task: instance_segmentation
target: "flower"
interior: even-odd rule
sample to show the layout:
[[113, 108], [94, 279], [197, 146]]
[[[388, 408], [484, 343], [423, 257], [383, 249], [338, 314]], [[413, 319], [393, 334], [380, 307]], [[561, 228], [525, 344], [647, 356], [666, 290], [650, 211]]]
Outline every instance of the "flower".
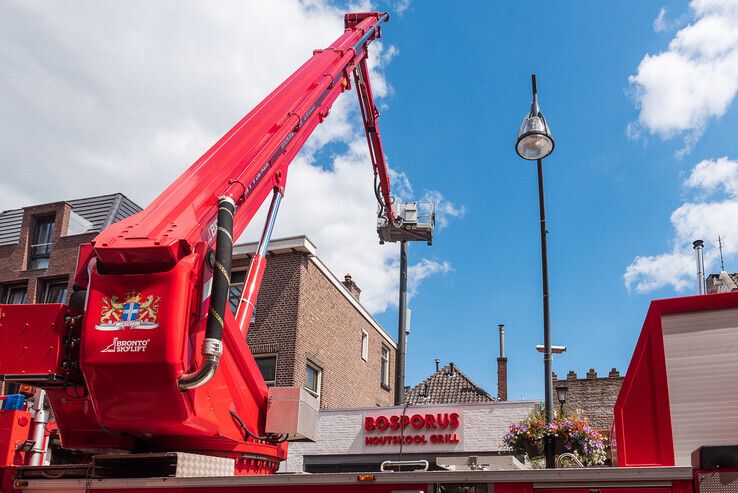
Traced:
[[570, 452], [577, 456], [584, 465], [601, 465], [606, 461], [605, 439], [598, 431], [591, 427], [580, 411], [568, 417], [562, 414], [557, 415], [553, 421], [546, 423], [542, 412], [538, 410], [533, 412], [518, 423], [510, 425], [509, 432], [503, 436], [503, 441], [517, 456], [526, 453], [526, 445], [541, 450], [544, 437], [551, 436], [556, 437], [561, 444], [565, 452]]

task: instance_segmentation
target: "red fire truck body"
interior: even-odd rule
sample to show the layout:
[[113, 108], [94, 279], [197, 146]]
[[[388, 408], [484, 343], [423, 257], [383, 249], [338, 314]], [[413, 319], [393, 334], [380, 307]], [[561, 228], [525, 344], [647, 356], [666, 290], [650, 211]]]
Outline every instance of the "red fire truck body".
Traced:
[[[477, 470], [303, 474], [276, 474], [294, 430], [271, 430], [267, 422], [270, 395], [244, 339], [264, 269], [266, 246], [285, 186], [289, 164], [313, 130], [327, 115], [333, 101], [350, 86], [353, 73], [372, 158], [381, 213], [388, 224], [402, 226], [394, 212], [366, 63], [367, 45], [380, 34], [379, 23], [388, 19], [387, 14], [347, 14], [345, 33], [327, 49], [319, 51], [231, 130], [142, 212], [104, 230], [92, 243], [81, 248], [75, 281], [78, 291], [70, 305], [0, 305], [0, 374], [4, 380], [32, 384], [46, 392], [37, 395], [34, 413], [24, 409], [0, 411], [0, 463], [3, 491], [200, 492], [389, 492], [602, 493], [719, 493], [738, 490], [738, 425], [738, 292], [654, 301], [651, 306], [615, 407], [612, 436], [614, 467], [535, 470]], [[253, 258], [237, 315], [225, 309], [225, 289], [229, 286], [231, 245], [270, 193], [273, 199], [260, 246]], [[52, 427], [57, 426], [63, 448], [83, 451], [88, 459], [61, 464], [44, 464], [44, 446]], [[46, 424], [42, 396], [48, 395], [56, 425]]]
[[[277, 474], [261, 476], [174, 477], [170, 475], [150, 477], [101, 477], [88, 466], [40, 467], [23, 466], [10, 469], [5, 484], [23, 492], [51, 491], [151, 492], [160, 491], [197, 493], [207, 491], [260, 492], [390, 492], [603, 493], [718, 493], [738, 491], [738, 453], [735, 422], [738, 412], [733, 400], [738, 399], [736, 376], [733, 366], [738, 359], [738, 292], [660, 300], [652, 302], [615, 407], [612, 437], [614, 466], [541, 470], [475, 470], [316, 474]], [[684, 362], [700, 370], [690, 377], [684, 377]], [[77, 474], [77, 478], [56, 477], [64, 474]], [[105, 474], [105, 461], [96, 466]]]

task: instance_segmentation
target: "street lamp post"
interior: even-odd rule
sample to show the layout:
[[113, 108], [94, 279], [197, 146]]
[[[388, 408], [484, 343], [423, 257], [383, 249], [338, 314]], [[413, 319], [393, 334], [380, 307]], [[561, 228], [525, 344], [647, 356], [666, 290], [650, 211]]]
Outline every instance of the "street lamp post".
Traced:
[[557, 397], [560, 404], [560, 412], [563, 417], [564, 409], [564, 405], [566, 401], [568, 391], [568, 387], [564, 385], [562, 386], [557, 387]]
[[[548, 156], [554, 149], [554, 141], [546, 121], [538, 105], [537, 95], [536, 76], [532, 74], [532, 87], [533, 99], [530, 111], [524, 118], [519, 130], [516, 146], [516, 151], [520, 157], [526, 160], [537, 160], [541, 247], [543, 302], [544, 341], [545, 414], [546, 423], [553, 419], [553, 390], [551, 336], [550, 331], [550, 298], [549, 291], [545, 209], [542, 159]], [[555, 462], [553, 442], [550, 436], [543, 442], [547, 468], [555, 468]]]

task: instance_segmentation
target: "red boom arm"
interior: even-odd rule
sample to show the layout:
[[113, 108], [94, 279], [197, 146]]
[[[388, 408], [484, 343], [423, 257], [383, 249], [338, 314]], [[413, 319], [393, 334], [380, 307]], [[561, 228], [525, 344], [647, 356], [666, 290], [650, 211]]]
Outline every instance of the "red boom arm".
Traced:
[[[91, 244], [81, 246], [75, 283], [86, 291], [83, 315], [62, 305], [0, 305], [0, 314], [7, 326], [0, 334], [1, 379], [26, 382], [46, 389], [65, 447], [80, 449], [131, 449], [192, 451], [235, 458], [238, 474], [272, 473], [286, 456], [286, 446], [275, 436], [264, 433], [268, 391], [244, 338], [265, 266], [266, 246], [285, 186], [288, 166], [318, 124], [326, 118], [335, 99], [350, 86], [350, 75], [354, 74], [376, 179], [377, 195], [387, 220], [393, 221], [389, 179], [377, 125], [378, 112], [373, 101], [366, 60], [368, 43], [380, 36], [379, 24], [389, 18], [386, 13], [347, 14], [344, 33], [327, 49], [315, 51], [312, 57], [226, 134], [143, 211], [103, 230]], [[254, 256], [236, 317], [227, 306], [232, 246], [269, 194], [274, 194], [260, 247]], [[28, 350], [45, 355], [41, 361], [18, 357]]]
[[358, 91], [375, 173], [379, 174], [381, 191], [385, 207], [390, 215], [390, 186], [377, 124], [378, 112], [373, 102], [366, 64], [368, 42], [380, 36], [379, 23], [387, 19], [389, 14], [347, 14], [345, 33], [326, 49], [316, 50], [311, 58], [238, 123], [147, 207], [141, 213], [112, 225], [98, 235], [94, 243], [95, 254], [108, 271], [129, 273], [167, 270], [195, 249], [195, 245], [203, 240], [210, 244], [214, 241], [213, 227], [219, 197], [226, 194], [235, 201], [237, 208], [232, 237], [238, 238], [268, 195], [276, 188], [283, 193], [288, 166], [318, 124], [326, 118], [333, 103], [342, 92], [349, 88], [351, 71], [355, 71]]

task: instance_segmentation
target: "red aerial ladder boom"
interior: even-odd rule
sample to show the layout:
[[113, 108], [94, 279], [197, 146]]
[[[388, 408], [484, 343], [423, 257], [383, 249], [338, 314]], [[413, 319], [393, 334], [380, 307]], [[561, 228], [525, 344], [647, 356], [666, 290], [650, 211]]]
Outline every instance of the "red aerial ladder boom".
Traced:
[[391, 208], [390, 185], [377, 123], [378, 113], [373, 101], [367, 65], [367, 45], [380, 35], [380, 23], [388, 19], [388, 14], [347, 14], [345, 20], [346, 32], [326, 49], [314, 51], [314, 55], [237, 124], [139, 214], [110, 226], [97, 237], [94, 243], [94, 254], [109, 271], [129, 273], [168, 270], [204, 240], [211, 245], [215, 239], [212, 227], [216, 218], [218, 199], [222, 196], [230, 198], [236, 205], [237, 212], [233, 226], [234, 239], [240, 235], [268, 195], [274, 190], [284, 193], [288, 166], [317, 125], [326, 118], [333, 103], [340, 94], [350, 87], [350, 74], [354, 72], [375, 173], [378, 175], [382, 198], [390, 220], [394, 219]]
[[[92, 243], [81, 247], [74, 284], [86, 295], [77, 308], [60, 305], [0, 305], [4, 328], [25, 326], [26, 330], [3, 330], [0, 339], [0, 372], [4, 380], [29, 383], [46, 389], [65, 448], [97, 450], [106, 448], [157, 451], [187, 451], [235, 458], [238, 474], [272, 473], [286, 456], [285, 437], [264, 432], [268, 390], [244, 340], [266, 263], [266, 249], [286, 183], [289, 165], [318, 124], [326, 118], [336, 97], [351, 87], [350, 77], [353, 72], [371, 156], [381, 217], [389, 226], [402, 228], [393, 211], [389, 177], [381, 142], [367, 64], [368, 44], [381, 35], [380, 24], [388, 19], [387, 13], [358, 13], [345, 16], [345, 32], [328, 48], [315, 51], [310, 59], [260, 103], [141, 212], [103, 230]], [[270, 193], [272, 200], [259, 247], [253, 259], [236, 316], [227, 307], [233, 240], [239, 237]], [[14, 348], [32, 348], [21, 358]], [[45, 356], [29, 360], [28, 354]]]

